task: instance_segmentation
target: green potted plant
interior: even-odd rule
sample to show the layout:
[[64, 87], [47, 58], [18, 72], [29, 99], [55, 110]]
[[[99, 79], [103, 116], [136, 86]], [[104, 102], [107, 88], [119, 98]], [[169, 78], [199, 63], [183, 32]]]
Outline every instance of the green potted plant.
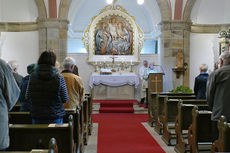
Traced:
[[181, 85], [182, 86], [178, 86], [177, 88], [170, 91], [168, 92], [175, 93], [191, 93], [194, 91], [188, 87]]

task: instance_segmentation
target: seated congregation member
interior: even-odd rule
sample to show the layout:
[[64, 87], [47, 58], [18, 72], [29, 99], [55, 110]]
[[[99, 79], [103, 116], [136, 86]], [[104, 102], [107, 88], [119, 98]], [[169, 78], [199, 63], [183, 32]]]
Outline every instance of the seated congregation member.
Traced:
[[9, 147], [9, 136], [8, 115], [8, 111], [12, 109], [18, 99], [20, 92], [20, 91], [13, 76], [12, 71], [8, 65], [7, 66], [6, 62], [1, 59], [0, 60], [0, 151], [4, 150]]
[[212, 117], [211, 115], [213, 134], [213, 141], [217, 139], [218, 137], [218, 130], [217, 125], [219, 118], [220, 120], [221, 115], [225, 115], [227, 122], [230, 122], [230, 101], [229, 103], [230, 97], [230, 52], [226, 51], [224, 51], [220, 56], [219, 60], [220, 66], [220, 68], [212, 72], [209, 77], [207, 83], [207, 96], [208, 104], [210, 108], [212, 111]]
[[84, 91], [82, 79], [78, 76], [73, 73], [75, 65], [75, 61], [74, 59], [70, 57], [66, 57], [64, 60], [63, 65], [64, 70], [62, 72], [62, 76], [63, 74], [66, 83], [69, 99], [64, 105], [65, 108], [75, 109], [77, 105], [79, 105], [81, 102], [83, 98], [83, 93]]
[[195, 96], [196, 94], [196, 99], [206, 99], [206, 89], [208, 77], [209, 76], [207, 72], [208, 70], [208, 66], [205, 64], [201, 64], [200, 67], [200, 73], [195, 79], [194, 90]]
[[18, 87], [20, 83], [23, 77], [23, 76], [18, 73], [18, 68], [19, 66], [17, 61], [13, 60], [11, 61], [8, 62], [8, 63], [12, 70], [13, 74], [14, 77], [18, 85]]
[[37, 67], [33, 73], [31, 73], [29, 82], [26, 93], [26, 98], [30, 101], [32, 106], [31, 109], [32, 123], [35, 124], [41, 124], [58, 123], [62, 124], [63, 122], [63, 117], [65, 114], [65, 112], [63, 104], [64, 103], [68, 100], [68, 96], [64, 78], [63, 77], [63, 76], [59, 74], [57, 68], [55, 67], [56, 57], [55, 53], [51, 51], [44, 51], [39, 58]]
[[19, 100], [21, 104], [20, 111], [23, 112], [30, 112], [31, 110], [31, 102], [25, 98], [26, 91], [28, 84], [30, 76], [31, 73], [35, 70], [36, 66], [36, 64], [31, 64], [27, 66], [27, 71], [28, 75], [23, 78], [19, 86], [19, 87], [21, 90], [21, 91], [20, 95]]

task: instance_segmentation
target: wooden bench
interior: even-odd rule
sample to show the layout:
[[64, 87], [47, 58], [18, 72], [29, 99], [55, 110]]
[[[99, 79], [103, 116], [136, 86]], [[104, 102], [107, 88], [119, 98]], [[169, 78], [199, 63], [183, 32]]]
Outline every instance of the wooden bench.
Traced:
[[166, 101], [168, 99], [194, 99], [195, 97], [195, 95], [187, 94], [189, 95], [183, 94], [177, 94], [163, 95], [157, 94], [155, 106], [155, 129], [154, 127], [155, 131], [159, 134], [162, 134], [162, 114], [164, 106], [164, 101]]
[[12, 107], [11, 112], [20, 112], [21, 104], [15, 104], [13, 108]]
[[[192, 110], [194, 107], [195, 104], [199, 110], [208, 110], [208, 105], [204, 103], [208, 103], [207, 102], [206, 100], [194, 100], [192, 103], [192, 100], [183, 100], [178, 103], [178, 112], [175, 123], [176, 141], [176, 145], [174, 149], [175, 151], [179, 153], [183, 153], [187, 151], [190, 151], [190, 149], [188, 145], [188, 129], [189, 127], [192, 123]], [[202, 102], [199, 102], [200, 101]], [[203, 103], [205, 104], [202, 104]]]
[[83, 121], [84, 135], [83, 136], [84, 140], [84, 144], [87, 145], [88, 141], [88, 134], [89, 136], [88, 131], [88, 98], [85, 97], [85, 101], [84, 99], [82, 107], [83, 111]]
[[212, 139], [212, 127], [211, 116], [212, 112], [211, 111], [203, 110], [199, 110], [197, 106], [194, 106], [193, 110], [192, 111], [192, 123], [189, 127], [188, 130], [188, 143], [192, 153], [197, 153], [200, 151], [211, 151]]
[[222, 115], [219, 121], [218, 120], [218, 125], [219, 135], [218, 140], [217, 140], [213, 143], [211, 151], [212, 153], [219, 152], [230, 152], [230, 123], [227, 123], [225, 117], [223, 116]]
[[66, 114], [63, 119], [63, 122], [66, 123], [68, 122], [68, 119], [71, 114], [73, 117], [73, 138], [76, 145], [75, 150], [76, 148], [76, 152], [82, 152], [82, 151], [84, 147], [83, 143], [83, 139], [81, 135], [82, 135], [81, 133], [82, 129], [81, 131], [80, 116], [80, 114], [79, 107], [76, 107], [76, 109], [65, 109], [66, 113]]
[[92, 120], [92, 107], [93, 109], [92, 100], [92, 95], [90, 93], [86, 93], [85, 96], [88, 100], [88, 134], [91, 135], [93, 123]]
[[[207, 106], [207, 102], [206, 100], [202, 100], [190, 99], [186, 100], [170, 99], [166, 99], [164, 102], [164, 106], [162, 114], [162, 120], [163, 130], [163, 134], [162, 138], [167, 145], [175, 145], [175, 141], [174, 144], [170, 141], [173, 139], [176, 139], [175, 126], [176, 117], [178, 116], [178, 103], [180, 103], [180, 101], [183, 101], [184, 104], [199, 104], [197, 105], [206, 104]], [[192, 116], [192, 113], [189, 115]]]
[[[4, 153], [38, 153], [39, 150], [39, 153], [58, 153], [58, 147], [56, 141], [56, 139], [55, 138], [51, 138], [49, 142], [49, 148], [44, 150], [42, 149], [43, 150], [39, 149], [33, 149], [30, 151], [4, 151]], [[2, 152], [1, 150], [0, 152]]]
[[9, 126], [10, 144], [10, 148], [6, 150], [13, 151], [24, 151], [28, 151], [34, 148], [40, 149], [44, 149], [48, 148], [47, 145], [50, 139], [50, 138], [55, 137], [58, 147], [58, 151], [61, 153], [73, 153], [74, 149], [73, 138], [73, 132], [72, 119], [73, 121], [72, 115], [68, 124], [12, 124]]
[[32, 118], [30, 114], [30, 112], [10, 112], [8, 113], [9, 117], [9, 123], [12, 124], [32, 124]]
[[[151, 127], [155, 126], [154, 124], [156, 119], [155, 118], [155, 111], [156, 103], [158, 95], [169, 95], [167, 96], [173, 95], [186, 95], [184, 94], [179, 93], [175, 94], [176, 93], [162, 92], [151, 92], [150, 94], [149, 92], [149, 97], [150, 97], [148, 101], [148, 122]], [[193, 96], [195, 94], [193, 93], [188, 93], [187, 95]]]

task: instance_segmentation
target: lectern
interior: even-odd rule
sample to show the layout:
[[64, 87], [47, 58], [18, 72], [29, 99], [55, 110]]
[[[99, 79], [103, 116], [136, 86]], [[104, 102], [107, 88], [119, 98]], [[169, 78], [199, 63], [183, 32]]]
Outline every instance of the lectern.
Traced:
[[149, 74], [148, 83], [148, 90], [150, 93], [153, 92], [163, 92], [163, 77], [164, 73], [151, 73]]
[[154, 118], [155, 114], [155, 110], [154, 112], [155, 108], [155, 101], [154, 101], [156, 97], [151, 97], [151, 93], [154, 92], [163, 92], [163, 77], [164, 73], [151, 73], [149, 74], [148, 83], [148, 88], [146, 92], [147, 94], [147, 98], [146, 98], [148, 101], [147, 100], [148, 106], [149, 123], [152, 127], [153, 125], [151, 124], [153, 124], [155, 117]]

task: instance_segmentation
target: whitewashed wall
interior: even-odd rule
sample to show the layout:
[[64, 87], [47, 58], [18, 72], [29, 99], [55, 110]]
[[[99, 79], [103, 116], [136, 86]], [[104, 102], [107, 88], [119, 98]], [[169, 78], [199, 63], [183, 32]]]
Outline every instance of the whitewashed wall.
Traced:
[[191, 33], [190, 36], [190, 88], [192, 88], [193, 90], [195, 78], [198, 74], [199, 76], [199, 66], [202, 64], [207, 64], [209, 67], [209, 74], [214, 68], [214, 62], [217, 62], [218, 60], [219, 53], [218, 46], [218, 34], [197, 34]]
[[[85, 91], [88, 92], [90, 91], [89, 85], [89, 81], [91, 74], [94, 70], [94, 68], [93, 66], [88, 64], [86, 58], [87, 60], [87, 54], [85, 53], [69, 53], [68, 56], [73, 57], [76, 61], [79, 70], [79, 74], [80, 76], [83, 80]], [[148, 60], [150, 63], [153, 62], [156, 64], [158, 64], [158, 55], [156, 54], [142, 54], [141, 57], [141, 61], [146, 60]], [[138, 70], [141, 65], [140, 63], [139, 65], [135, 66], [134, 70], [138, 75]], [[138, 98], [138, 95], [137, 96]]]
[[14, 60], [18, 61], [19, 65], [19, 73], [23, 75], [24, 77], [27, 73], [26, 69], [27, 65], [28, 65], [32, 63], [36, 63], [39, 56], [39, 38], [37, 30], [32, 32], [3, 32], [2, 35], [4, 38], [4, 42], [2, 48], [2, 58], [7, 61]]

